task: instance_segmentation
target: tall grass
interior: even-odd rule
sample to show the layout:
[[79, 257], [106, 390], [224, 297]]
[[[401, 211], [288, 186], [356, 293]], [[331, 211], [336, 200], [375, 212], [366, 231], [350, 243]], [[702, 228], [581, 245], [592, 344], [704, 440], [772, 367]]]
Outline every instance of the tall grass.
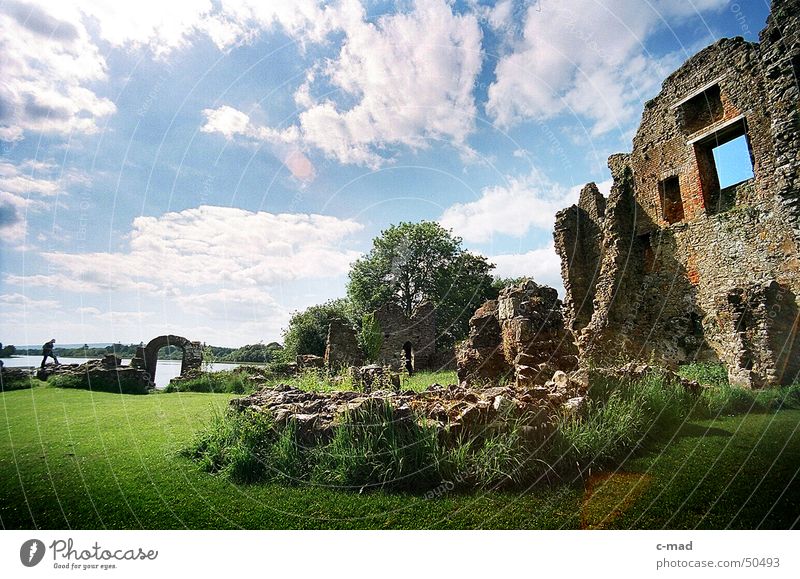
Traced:
[[424, 491], [449, 480], [454, 486], [471, 487], [524, 486], [544, 480], [573, 479], [590, 469], [615, 467], [649, 442], [665, 437], [679, 428], [688, 418], [718, 414], [721, 409], [732, 412], [750, 412], [754, 409], [771, 410], [782, 407], [800, 407], [800, 387], [757, 391], [718, 387], [705, 390], [699, 395], [690, 393], [671, 374], [654, 371], [636, 380], [594, 376], [587, 404], [581, 413], [559, 413], [537, 430], [532, 430], [526, 417], [491, 425], [466, 437], [433, 428], [417, 417], [400, 416], [386, 401], [376, 401], [345, 416], [328, 439], [309, 440], [308, 435], [300, 437], [294, 424], [280, 430], [260, 415], [252, 412], [217, 416], [187, 452], [209, 472], [225, 472], [238, 482], [278, 480], [294, 484], [300, 482], [360, 490], [374, 488]]
[[718, 363], [694, 363], [680, 367], [679, 372], [683, 377], [697, 381], [705, 386], [692, 412], [692, 417], [705, 418], [723, 415], [736, 415], [744, 413], [767, 412], [785, 408], [800, 408], [800, 384], [796, 383], [788, 386], [758, 389], [751, 389], [730, 385], [726, 367]]
[[385, 401], [376, 400], [373, 404], [365, 405], [346, 416], [336, 431], [331, 441], [314, 449], [314, 463], [312, 479], [320, 483], [340, 487], [362, 488], [375, 487], [400, 489], [425, 487], [439, 481], [439, 466], [441, 454], [437, 431], [433, 428], [417, 422], [399, 417], [393, 407]]
[[224, 393], [244, 394], [254, 391], [258, 385], [246, 373], [229, 370], [214, 372], [204, 372], [189, 378], [183, 378], [171, 381], [163, 391], [164, 393], [181, 392]]

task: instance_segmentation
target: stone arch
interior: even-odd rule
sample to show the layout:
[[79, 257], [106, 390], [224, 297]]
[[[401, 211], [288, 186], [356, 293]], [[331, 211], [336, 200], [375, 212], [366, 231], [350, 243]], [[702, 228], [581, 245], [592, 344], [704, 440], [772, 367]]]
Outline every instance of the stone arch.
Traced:
[[193, 370], [199, 370], [202, 363], [202, 347], [200, 342], [193, 342], [183, 337], [174, 335], [163, 335], [151, 340], [144, 348], [143, 354], [144, 368], [150, 376], [151, 381], [155, 381], [156, 370], [158, 358], [158, 351], [162, 348], [168, 346], [176, 346], [182, 350], [181, 377]]

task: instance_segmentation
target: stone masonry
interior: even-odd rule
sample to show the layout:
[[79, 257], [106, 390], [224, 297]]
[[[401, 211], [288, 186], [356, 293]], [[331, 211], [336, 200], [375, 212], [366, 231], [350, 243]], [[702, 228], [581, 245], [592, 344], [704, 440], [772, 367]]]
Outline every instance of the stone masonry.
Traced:
[[428, 369], [434, 361], [436, 332], [436, 322], [435, 309], [432, 303], [424, 302], [415, 309], [409, 318], [400, 306], [392, 303], [386, 303], [375, 312], [375, 317], [383, 334], [383, 340], [378, 359], [378, 364], [390, 366], [394, 369], [405, 369], [409, 360], [413, 370]]
[[[630, 154], [613, 155], [609, 160], [614, 185], [606, 200], [592, 183], [583, 188], [578, 204], [558, 213], [554, 235], [557, 250], [562, 260], [567, 325], [575, 334], [583, 363], [607, 365], [629, 360], [652, 359], [668, 366], [699, 359], [718, 359], [727, 365], [731, 383], [752, 387], [791, 383], [800, 374], [800, 339], [797, 335], [800, 286], [800, 111], [800, 0], [773, 0], [771, 15], [757, 45], [738, 38], [721, 40], [696, 54], [663, 82], [660, 94], [647, 103]], [[722, 188], [713, 151], [718, 147], [744, 136], [754, 178]]]
[[[436, 318], [434, 305], [429, 302], [424, 302], [417, 307], [409, 318], [400, 306], [392, 303], [386, 303], [373, 313], [382, 333], [382, 344], [375, 362], [381, 366], [386, 366], [395, 371], [430, 369], [437, 361], [435, 345], [436, 331]], [[340, 368], [346, 366], [359, 366], [364, 360], [363, 353], [357, 342], [356, 331], [345, 322], [334, 320], [329, 327], [325, 355], [325, 365], [329, 368]]]
[[562, 314], [562, 306], [555, 289], [527, 280], [519, 284], [504, 289], [496, 300], [487, 301], [470, 320], [470, 334], [467, 340], [460, 344], [457, 351], [458, 371], [459, 380], [472, 384], [484, 382], [496, 382], [504, 377], [516, 383], [517, 387], [530, 387], [543, 384], [557, 371], [571, 371], [577, 367], [577, 351], [573, 343], [573, 336], [566, 327]]
[[325, 353], [324, 358], [325, 367], [336, 369], [344, 367], [359, 366], [363, 363], [363, 354], [358, 343], [356, 331], [347, 322], [333, 319], [330, 324], [327, 336]]

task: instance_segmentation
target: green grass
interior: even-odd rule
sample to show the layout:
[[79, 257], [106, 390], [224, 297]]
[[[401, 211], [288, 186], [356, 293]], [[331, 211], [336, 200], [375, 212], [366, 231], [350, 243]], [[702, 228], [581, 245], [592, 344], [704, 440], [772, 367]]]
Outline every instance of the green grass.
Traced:
[[421, 495], [382, 492], [358, 493], [333, 490], [310, 483], [292, 487], [284, 484], [238, 485], [223, 476], [211, 476], [177, 453], [226, 406], [232, 395], [184, 393], [165, 395], [131, 396], [49, 388], [36, 388], [0, 394], [0, 524], [4, 528], [389, 528], [558, 528], [578, 525], [579, 486], [545, 489], [534, 494], [493, 493], [455, 494], [444, 481], [439, 498], [433, 501]]
[[245, 373], [227, 370], [215, 372], [202, 373], [195, 377], [171, 381], [163, 391], [164, 393], [183, 392], [214, 393], [223, 393], [242, 394], [253, 391], [256, 386]]
[[[584, 480], [565, 480], [554, 486], [522, 487], [513, 492], [486, 489], [456, 492], [457, 479], [448, 479], [424, 493], [340, 491], [297, 480], [257, 485], [232, 483], [227, 476], [209, 475], [178, 453], [225, 410], [231, 394], [185, 394], [133, 396], [51, 388], [35, 388], [0, 394], [0, 526], [8, 528], [579, 528], [584, 520], [617, 528], [787, 528], [798, 525], [800, 486], [800, 410], [785, 410], [699, 420], [673, 425], [667, 421], [646, 448], [622, 459], [621, 473], [635, 473], [634, 481], [647, 480], [633, 492], [631, 484], [608, 484], [595, 489], [596, 502], [584, 493]], [[296, 465], [296, 444], [278, 446], [270, 464], [291, 475], [282, 465]], [[501, 449], [487, 450], [501, 460]], [[480, 462], [491, 468], [489, 459]]]
[[433, 384], [438, 384], [446, 386], [460, 383], [455, 371], [439, 371], [437, 372], [418, 372], [410, 376], [403, 374], [401, 377], [401, 388], [404, 390], [423, 391]]

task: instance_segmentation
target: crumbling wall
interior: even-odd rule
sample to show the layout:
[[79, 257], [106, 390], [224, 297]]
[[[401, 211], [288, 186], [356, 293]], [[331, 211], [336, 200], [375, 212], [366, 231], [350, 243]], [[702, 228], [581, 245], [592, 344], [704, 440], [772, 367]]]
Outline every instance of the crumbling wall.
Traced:
[[[697, 359], [720, 359], [727, 364], [732, 382], [753, 386], [792, 382], [798, 373], [797, 296], [800, 289], [800, 221], [798, 135], [798, 22], [799, 0], [775, 0], [770, 20], [757, 45], [739, 38], [724, 39], [696, 54], [664, 81], [660, 94], [647, 103], [629, 155], [614, 155], [608, 160], [614, 182], [604, 213], [589, 214], [586, 200], [558, 214], [554, 235], [566, 291], [566, 317], [576, 334], [581, 356], [586, 364], [604, 364], [651, 357], [668, 366]], [[720, 145], [745, 136], [754, 178], [722, 188], [713, 151]], [[779, 295], [784, 297], [778, 310], [773, 303]], [[591, 200], [597, 196], [588, 187], [586, 197]]]
[[355, 329], [346, 322], [334, 319], [330, 322], [326, 343], [324, 362], [325, 367], [335, 369], [343, 367], [358, 366], [363, 365], [363, 355], [358, 342]]
[[202, 346], [200, 342], [192, 341], [180, 336], [172, 335], [164, 335], [153, 339], [143, 348], [138, 348], [136, 354], [131, 362], [131, 367], [144, 369], [154, 382], [158, 358], [158, 352], [162, 347], [175, 346], [182, 350], [181, 377], [201, 369], [202, 363]]
[[424, 302], [417, 307], [409, 318], [401, 307], [393, 303], [386, 303], [375, 312], [375, 317], [383, 334], [383, 341], [378, 357], [378, 364], [387, 365], [399, 370], [408, 368], [409, 355], [412, 370], [429, 369], [435, 360], [436, 317], [434, 305], [429, 302]]
[[557, 370], [570, 371], [577, 367], [577, 354], [572, 334], [566, 327], [562, 312], [562, 306], [555, 289], [527, 280], [519, 284], [505, 288], [496, 300], [487, 301], [476, 313], [470, 321], [470, 333], [468, 339], [460, 344], [457, 351], [458, 373], [459, 379], [468, 383], [496, 382], [506, 379], [514, 380], [519, 388], [545, 384]]
[[558, 216], [554, 233], [556, 240], [556, 247], [560, 252], [565, 290], [565, 298], [564, 303], [568, 326], [574, 331], [580, 330], [590, 322], [593, 312], [596, 278], [600, 269], [603, 248], [595, 241], [601, 237], [601, 231], [606, 209], [606, 201], [594, 183], [588, 183], [581, 192], [578, 204], [562, 211]]

